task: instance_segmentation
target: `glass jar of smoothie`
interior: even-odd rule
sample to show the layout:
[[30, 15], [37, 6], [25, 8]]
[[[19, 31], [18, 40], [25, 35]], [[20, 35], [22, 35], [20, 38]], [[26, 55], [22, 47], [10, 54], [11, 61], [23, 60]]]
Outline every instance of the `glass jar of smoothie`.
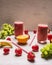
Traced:
[[20, 22], [16, 21], [18, 22], [14, 22], [14, 32], [15, 36], [22, 35], [23, 33], [23, 22], [19, 21]]
[[39, 43], [46, 43], [47, 39], [47, 35], [48, 31], [47, 33], [48, 27], [48, 25], [44, 24], [38, 24], [38, 30], [37, 35], [37, 39]]

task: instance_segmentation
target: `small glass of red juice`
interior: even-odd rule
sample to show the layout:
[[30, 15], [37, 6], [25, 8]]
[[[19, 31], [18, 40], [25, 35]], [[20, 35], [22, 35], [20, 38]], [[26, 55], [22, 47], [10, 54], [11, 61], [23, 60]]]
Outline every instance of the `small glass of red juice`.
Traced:
[[23, 22], [19, 21], [15, 21], [17, 22], [14, 22], [14, 31], [15, 37], [19, 35], [22, 35], [23, 33]]
[[48, 28], [48, 25], [44, 24], [39, 24], [38, 27], [37, 38], [37, 39], [39, 43], [44, 43], [42, 44], [46, 43], [47, 37], [48, 30], [47, 32]]

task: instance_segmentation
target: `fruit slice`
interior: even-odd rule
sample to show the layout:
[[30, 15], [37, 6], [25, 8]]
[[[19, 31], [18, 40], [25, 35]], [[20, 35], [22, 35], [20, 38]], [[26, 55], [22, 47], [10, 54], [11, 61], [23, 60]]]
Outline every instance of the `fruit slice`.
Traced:
[[4, 41], [0, 42], [0, 47], [9, 46], [11, 49], [12, 47], [12, 46], [10, 42], [9, 42]]
[[19, 43], [25, 44], [29, 38], [29, 35], [20, 35], [15, 38], [17, 39]]

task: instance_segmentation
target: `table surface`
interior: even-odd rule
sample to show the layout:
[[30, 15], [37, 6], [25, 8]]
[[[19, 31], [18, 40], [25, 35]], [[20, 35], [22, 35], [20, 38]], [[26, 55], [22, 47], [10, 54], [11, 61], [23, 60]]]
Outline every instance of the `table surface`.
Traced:
[[[29, 52], [30, 51], [32, 50], [32, 47], [31, 49], [32, 45], [37, 44], [39, 45], [39, 52], [34, 52], [36, 56], [35, 61], [36, 62], [32, 62], [34, 63], [28, 61], [27, 59], [27, 55], [24, 51], [22, 54], [23, 55], [19, 57], [15, 57], [15, 52], [13, 51], [17, 48], [14, 44], [13, 47], [14, 48], [10, 49], [10, 54], [8, 55], [3, 55], [3, 48], [0, 49], [0, 65], [18, 65], [16, 64], [21, 65], [45, 65], [43, 64], [47, 65], [51, 65], [52, 61], [51, 59], [47, 60], [46, 60], [42, 58], [41, 57], [40, 47], [41, 48], [45, 45], [39, 44], [37, 41], [37, 37], [36, 39], [37, 35], [36, 35], [34, 40], [31, 46], [30, 46], [29, 45], [32, 39], [35, 34], [32, 33], [34, 32], [29, 32], [30, 38], [27, 42], [27, 45], [21, 46], [22, 48]], [[17, 42], [14, 37], [15, 36], [10, 36], [12, 40], [12, 41], [16, 43]], [[48, 40], [48, 42], [49, 42], [49, 41]]]

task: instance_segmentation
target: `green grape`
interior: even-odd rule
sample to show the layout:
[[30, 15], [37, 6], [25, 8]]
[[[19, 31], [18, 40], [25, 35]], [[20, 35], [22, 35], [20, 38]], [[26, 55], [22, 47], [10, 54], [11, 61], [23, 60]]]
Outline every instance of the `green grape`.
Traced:
[[43, 54], [41, 54], [41, 57], [44, 58], [46, 56]]
[[4, 39], [8, 36], [2, 36], [2, 39]]
[[52, 58], [52, 44], [48, 44], [44, 46], [41, 50], [42, 53], [41, 56], [42, 57], [46, 59]]
[[12, 33], [10, 29], [8, 32], [8, 35], [12, 35]]
[[50, 44], [50, 48], [52, 51], [52, 44]]
[[1, 32], [2, 36], [4, 34], [4, 30], [2, 30]]
[[3, 23], [2, 30], [0, 32], [0, 38], [3, 39], [4, 39], [8, 36], [14, 34], [14, 27], [9, 24], [5, 23], [4, 25]]
[[7, 31], [2, 30], [1, 33], [1, 38], [3, 38], [3, 37], [8, 35]]
[[45, 47], [45, 50], [48, 51], [51, 49], [49, 47]]
[[1, 33], [3, 35], [8, 35], [7, 31], [2, 30]]
[[46, 47], [50, 47], [50, 44], [46, 44]]
[[52, 50], [51, 51], [50, 49], [49, 54], [52, 54]]
[[3, 30], [7, 30], [6, 31], [10, 29], [8, 27], [4, 27]]
[[13, 27], [9, 30], [14, 31], [14, 28]]
[[2, 29], [7, 28], [8, 28], [8, 24], [3, 24]]
[[10, 31], [14, 31], [14, 28], [12, 27], [8, 29], [12, 30]]
[[11, 30], [10, 34], [13, 35], [14, 33], [15, 32]]
[[48, 55], [48, 52], [46, 51], [45, 50], [44, 55]]
[[7, 27], [9, 25], [6, 23], [2, 25], [5, 27]]
[[13, 27], [9, 24], [8, 27], [11, 28]]
[[42, 48], [41, 51], [43, 54], [45, 50], [45, 48]]
[[2, 36], [1, 31], [0, 30], [0, 40]]
[[4, 31], [4, 36], [7, 36], [8, 35], [7, 31]]
[[14, 27], [12, 27], [12, 31], [14, 31]]

